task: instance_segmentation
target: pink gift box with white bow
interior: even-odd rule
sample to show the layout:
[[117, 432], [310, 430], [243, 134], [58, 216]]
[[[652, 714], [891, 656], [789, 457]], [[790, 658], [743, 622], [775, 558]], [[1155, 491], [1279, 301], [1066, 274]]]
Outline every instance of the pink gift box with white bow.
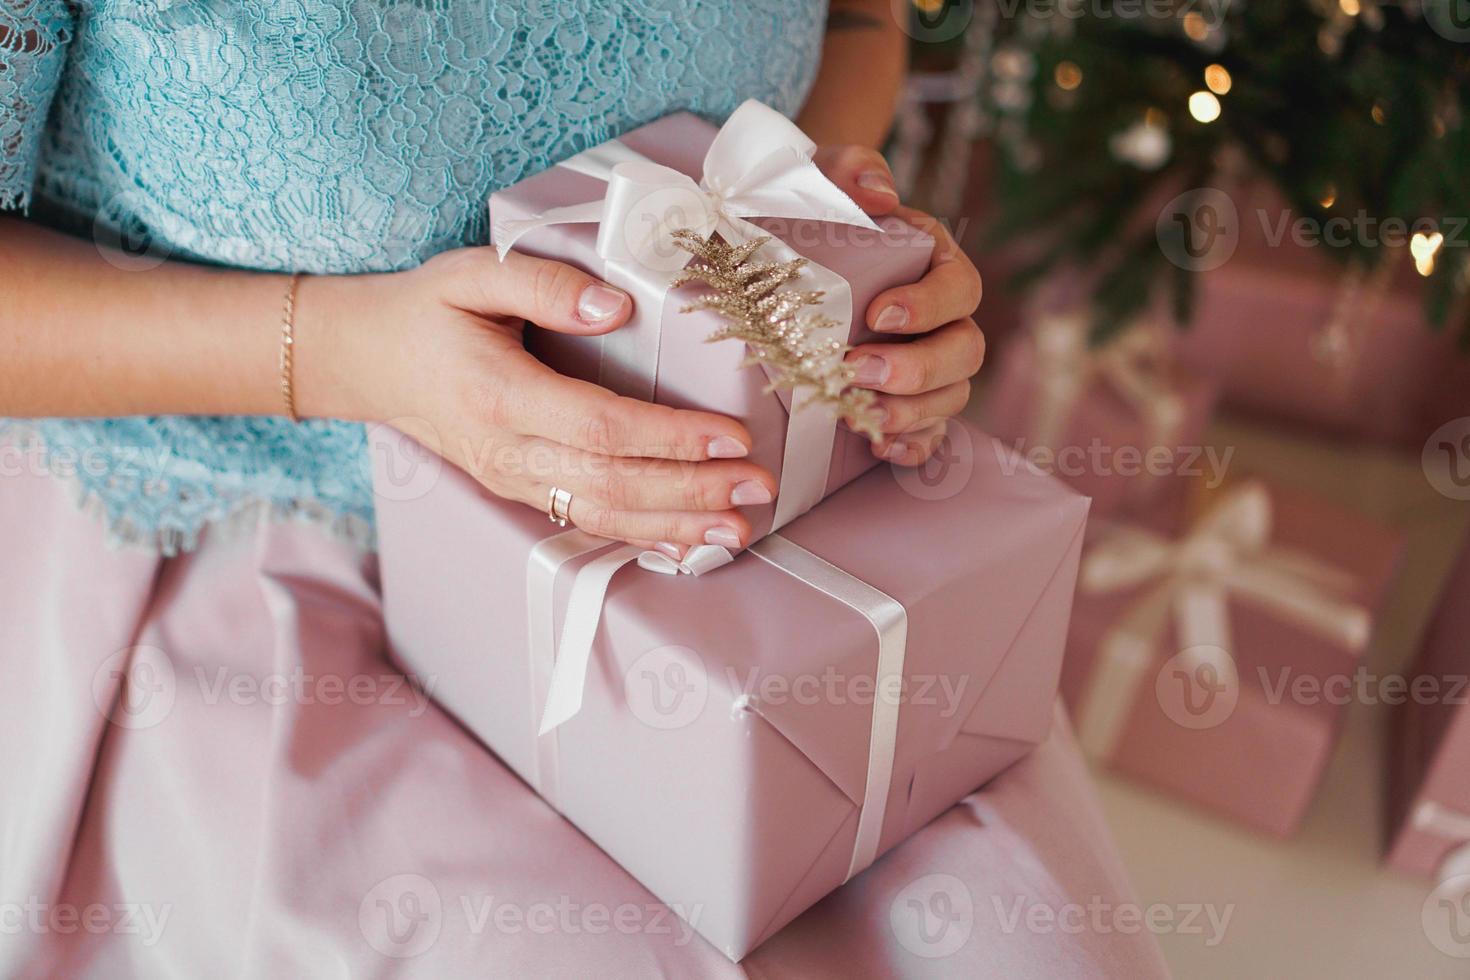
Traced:
[[[406, 493], [390, 474], [436, 463], [406, 436], [381, 426], [372, 433], [386, 624], [394, 653], [409, 674], [435, 679], [434, 697], [615, 860], [731, 958], [739, 959], [800, 913], [1039, 743], [1049, 729], [1088, 502], [1049, 477], [1032, 472], [991, 439], [956, 422], [937, 469], [871, 472], [719, 569], [699, 575], [660, 575], [635, 565], [636, 549], [550, 525], [541, 514], [493, 498], [464, 473], [447, 465]], [[568, 652], [579, 629], [589, 636], [582, 653]]]
[[1196, 471], [1206, 472], [1211, 465], [1201, 441], [1216, 402], [1217, 384], [1174, 363], [1172, 338], [1162, 325], [1139, 325], [1100, 347], [1088, 346], [1089, 320], [1084, 308], [1072, 307], [1036, 313], [1028, 330], [1007, 342], [983, 404], [984, 425], [989, 432], [1092, 499], [1094, 518], [1139, 511]]
[[1305, 813], [1338, 737], [1343, 711], [1401, 548], [1401, 534], [1329, 503], [1258, 481], [1244, 481], [1213, 491], [1209, 507], [1180, 530], [1161, 517], [1150, 524], [1099, 524], [1089, 531], [1061, 686], [1086, 751], [1113, 769], [1269, 834], [1290, 836]]
[[[674, 114], [625, 134], [493, 194], [489, 202], [492, 236], [498, 248], [566, 262], [605, 279], [633, 295], [634, 313], [627, 324], [607, 336], [584, 337], [531, 328], [527, 333], [527, 348], [561, 373], [597, 383], [619, 393], [673, 407], [713, 411], [742, 421], [753, 438], [749, 459], [776, 475], [780, 486], [772, 504], [745, 509], [757, 538], [780, 527], [878, 463], [867, 438], [838, 423], [825, 405], [805, 405], [810, 390], [769, 389], [774, 373], [761, 365], [746, 366], [747, 347], [735, 341], [708, 342], [724, 321], [714, 310], [683, 310], [710, 290], [694, 283], [670, 288], [671, 280], [692, 258], [671, 239], [681, 226], [734, 243], [769, 237], [755, 258], [768, 262], [805, 261], [786, 291], [820, 293], [810, 312], [826, 319], [827, 327], [805, 320], [813, 340], [855, 345], [878, 337], [866, 327], [865, 310], [882, 290], [922, 279], [932, 258], [933, 238], [893, 217], [871, 220], [810, 162], [816, 145], [778, 112], [752, 100], [740, 106], [721, 129], [687, 113]], [[705, 545], [688, 559], [698, 571], [729, 559], [719, 549]]]
[[1453, 883], [1461, 895], [1470, 894], [1470, 643], [1470, 543], [1468, 539], [1458, 561], [1448, 577], [1407, 684], [1402, 704], [1395, 709], [1392, 750], [1389, 755], [1388, 838], [1387, 863], [1396, 870]]

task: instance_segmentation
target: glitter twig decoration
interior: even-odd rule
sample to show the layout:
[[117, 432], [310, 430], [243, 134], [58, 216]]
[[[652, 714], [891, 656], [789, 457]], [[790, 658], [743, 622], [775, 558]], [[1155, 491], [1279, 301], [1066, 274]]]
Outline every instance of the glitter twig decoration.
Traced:
[[799, 276], [807, 260], [799, 257], [787, 262], [752, 261], [752, 257], [771, 239], [762, 237], [732, 246], [714, 238], [707, 239], [685, 228], [672, 233], [675, 243], [696, 258], [672, 279], [674, 287], [698, 281], [714, 290], [682, 308], [684, 313], [710, 309], [722, 315], [726, 324], [708, 338], [708, 343], [732, 339], [744, 342], [749, 352], [744, 365], [762, 365], [771, 370], [768, 392], [783, 388], [803, 391], [802, 409], [822, 402], [853, 429], [876, 441], [881, 435], [874, 394], [870, 390], [853, 387], [854, 371], [842, 360], [851, 347], [816, 333], [836, 325], [831, 318], [805, 308], [819, 303], [823, 293], [780, 288]]

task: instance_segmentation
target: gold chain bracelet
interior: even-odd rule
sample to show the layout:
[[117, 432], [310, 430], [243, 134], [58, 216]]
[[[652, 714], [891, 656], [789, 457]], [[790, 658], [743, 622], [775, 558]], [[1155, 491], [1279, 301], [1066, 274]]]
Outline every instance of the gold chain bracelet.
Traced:
[[280, 385], [287, 416], [296, 424], [301, 421], [296, 409], [294, 390], [294, 337], [296, 296], [302, 273], [292, 274], [285, 294], [281, 326], [281, 340], [279, 356]]

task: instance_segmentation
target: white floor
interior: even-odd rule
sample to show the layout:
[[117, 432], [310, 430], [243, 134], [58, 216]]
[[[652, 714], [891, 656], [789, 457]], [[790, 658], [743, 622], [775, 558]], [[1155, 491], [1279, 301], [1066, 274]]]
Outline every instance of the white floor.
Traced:
[[[1099, 790], [1142, 904], [1211, 903], [1235, 907], [1221, 942], [1207, 947], [1208, 934], [1159, 936], [1165, 955], [1179, 980], [1203, 980], [1271, 977], [1295, 980], [1470, 977], [1470, 959], [1449, 958], [1430, 943], [1419, 921], [1431, 884], [1386, 872], [1379, 866], [1385, 709], [1356, 703], [1350, 707], [1345, 734], [1302, 833], [1287, 843], [1261, 837], [1121, 779], [1098, 773]], [[1407, 560], [1380, 625], [1369, 668], [1381, 672], [1401, 670], [1410, 659], [1444, 573], [1470, 519], [1470, 506], [1438, 496], [1420, 472], [1418, 453], [1366, 449], [1281, 433], [1280, 427], [1234, 420], [1216, 424], [1210, 437], [1219, 447], [1237, 446], [1234, 471], [1257, 474], [1321, 493], [1404, 528], [1409, 534]]]

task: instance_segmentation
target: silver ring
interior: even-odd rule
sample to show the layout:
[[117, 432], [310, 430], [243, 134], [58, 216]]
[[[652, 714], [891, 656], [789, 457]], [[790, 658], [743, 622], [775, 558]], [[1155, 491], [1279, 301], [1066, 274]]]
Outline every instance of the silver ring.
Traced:
[[560, 527], [566, 527], [569, 520], [569, 511], [572, 498], [572, 494], [566, 490], [553, 486], [549, 490], [548, 498], [547, 515], [549, 520], [554, 524]]

